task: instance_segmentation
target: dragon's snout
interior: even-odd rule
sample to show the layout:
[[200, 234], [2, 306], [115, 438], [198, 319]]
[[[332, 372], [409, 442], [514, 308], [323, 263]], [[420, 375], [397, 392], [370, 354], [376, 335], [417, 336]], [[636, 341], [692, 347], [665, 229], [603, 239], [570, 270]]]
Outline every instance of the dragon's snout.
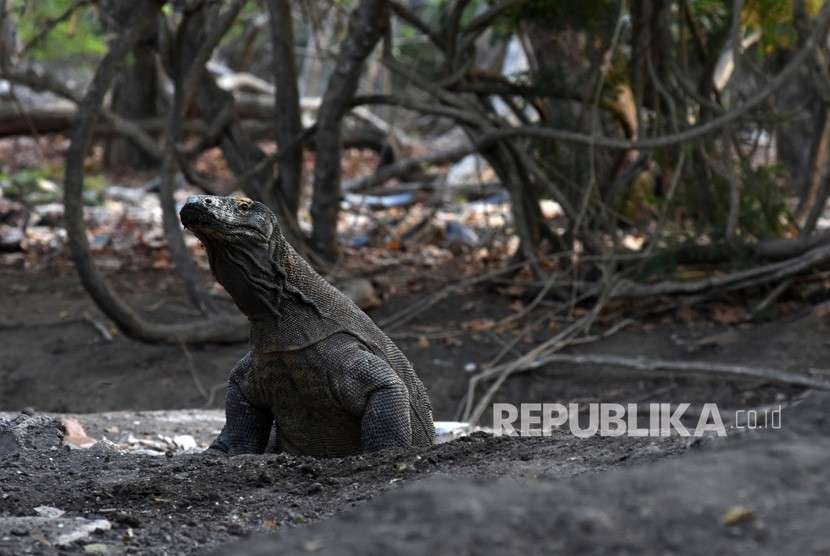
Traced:
[[209, 212], [210, 206], [216, 202], [208, 196], [203, 196], [193, 195], [188, 197], [184, 205], [181, 209], [179, 214], [182, 223], [186, 228], [190, 228], [195, 225], [202, 224], [209, 222]]

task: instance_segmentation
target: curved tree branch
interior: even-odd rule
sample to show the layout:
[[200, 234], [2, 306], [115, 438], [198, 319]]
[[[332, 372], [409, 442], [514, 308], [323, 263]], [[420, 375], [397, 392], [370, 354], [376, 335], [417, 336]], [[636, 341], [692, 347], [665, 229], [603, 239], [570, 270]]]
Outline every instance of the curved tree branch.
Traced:
[[71, 254], [82, 283], [101, 310], [112, 319], [123, 333], [135, 339], [151, 342], [180, 343], [215, 342], [234, 342], [247, 340], [248, 326], [246, 320], [240, 316], [225, 315], [206, 320], [184, 324], [161, 324], [148, 322], [124, 303], [110, 287], [91, 259], [83, 218], [82, 194], [84, 179], [84, 159], [91, 141], [94, 123], [100, 112], [104, 96], [118, 68], [132, 48], [155, 24], [160, 2], [138, 2], [133, 10], [132, 25], [116, 38], [99, 66], [80, 104], [71, 135], [71, 142], [67, 154], [65, 174], [65, 222]]

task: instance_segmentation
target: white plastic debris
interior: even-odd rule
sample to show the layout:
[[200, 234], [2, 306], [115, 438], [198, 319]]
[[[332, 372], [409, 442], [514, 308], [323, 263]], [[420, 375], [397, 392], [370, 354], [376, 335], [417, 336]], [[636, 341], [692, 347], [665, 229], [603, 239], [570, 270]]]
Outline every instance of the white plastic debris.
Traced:
[[188, 450], [197, 448], [197, 443], [194, 437], [188, 434], [182, 435], [177, 435], [173, 437], [173, 442], [176, 446], [182, 450]]

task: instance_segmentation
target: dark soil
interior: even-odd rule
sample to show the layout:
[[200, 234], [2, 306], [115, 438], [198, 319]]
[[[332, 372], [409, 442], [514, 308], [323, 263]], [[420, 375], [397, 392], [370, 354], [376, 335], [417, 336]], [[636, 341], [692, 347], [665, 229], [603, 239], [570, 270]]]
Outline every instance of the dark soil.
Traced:
[[558, 467], [535, 480], [504, 478], [492, 482], [451, 476], [432, 477], [379, 496], [376, 500], [319, 524], [222, 548], [217, 554], [239, 555], [300, 554], [313, 550], [319, 554], [379, 555], [394, 554], [631, 554], [830, 554], [830, 536], [826, 533], [830, 517], [830, 438], [826, 433], [828, 396], [815, 397], [808, 402], [809, 408], [794, 408], [787, 417], [794, 429], [773, 435], [757, 433], [691, 450], [682, 456], [652, 461], [641, 459], [573, 477]]
[[[160, 457], [118, 452], [103, 442], [87, 450], [29, 448], [0, 452], [0, 554], [53, 553], [59, 550], [35, 530], [2, 528], [3, 519], [34, 515], [35, 506], [53, 506], [65, 511], [67, 518], [108, 519], [113, 527], [59, 549], [66, 552], [101, 551], [152, 554], [197, 553], [262, 532], [278, 533], [275, 539], [255, 539], [237, 548], [240, 554], [285, 552], [380, 553], [644, 553], [792, 553], [787, 545], [825, 554], [830, 549], [819, 523], [828, 523], [828, 438], [822, 417], [827, 398], [808, 398], [807, 410], [786, 407], [803, 394], [799, 389], [753, 381], [638, 374], [602, 367], [556, 366], [510, 379], [494, 401], [717, 402], [728, 421], [729, 410], [784, 403], [783, 430], [743, 435], [731, 428], [728, 439], [690, 442], [680, 438], [578, 438], [561, 432], [547, 438], [494, 438], [479, 434], [424, 450], [325, 460], [279, 455], [226, 458], [191, 453]], [[117, 335], [108, 342], [91, 322], [108, 324], [92, 304], [69, 267], [33, 274], [11, 269], [0, 269], [0, 410], [15, 412], [27, 406], [37, 411], [80, 414], [106, 411], [222, 407], [224, 375], [247, 348], [243, 345], [190, 348], [139, 344]], [[739, 327], [669, 322], [652, 329], [631, 328], [600, 342], [582, 346], [579, 351], [759, 365], [803, 372], [830, 367], [827, 323], [821, 313], [805, 311], [782, 321]], [[498, 319], [510, 313], [508, 299], [475, 289], [446, 299], [393, 333], [429, 388], [438, 420], [453, 420], [467, 387], [467, 363], [486, 364], [511, 336], [469, 331], [445, 341], [435, 331], [459, 329], [471, 319]], [[133, 306], [158, 319], [196, 318], [175, 280], [166, 270], [114, 274], [115, 286]], [[414, 295], [388, 300], [373, 316], [380, 320], [421, 299]], [[720, 523], [725, 511], [737, 505], [750, 507], [752, 516], [732, 528]], [[102, 438], [101, 417], [79, 416], [92, 436]], [[183, 423], [179, 432], [192, 432], [201, 443], [218, 425], [212, 422], [197, 433]], [[537, 331], [531, 342], [542, 340], [547, 332]], [[209, 401], [199, 390], [216, 392]]]

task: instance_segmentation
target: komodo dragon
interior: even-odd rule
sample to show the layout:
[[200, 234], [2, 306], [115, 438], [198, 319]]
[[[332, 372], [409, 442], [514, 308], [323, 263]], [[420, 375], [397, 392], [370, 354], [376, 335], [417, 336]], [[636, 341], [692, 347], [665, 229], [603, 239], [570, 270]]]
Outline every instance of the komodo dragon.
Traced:
[[189, 196], [180, 213], [181, 222], [204, 243], [213, 273], [251, 323], [250, 350], [230, 372], [226, 401], [226, 424], [210, 448], [229, 454], [264, 453], [273, 427], [278, 451], [321, 457], [335, 457], [392, 447], [429, 446], [435, 438], [431, 407], [425, 388], [407, 358], [364, 312], [311, 268], [284, 239], [273, 211], [262, 204], [244, 198], [206, 196]]

